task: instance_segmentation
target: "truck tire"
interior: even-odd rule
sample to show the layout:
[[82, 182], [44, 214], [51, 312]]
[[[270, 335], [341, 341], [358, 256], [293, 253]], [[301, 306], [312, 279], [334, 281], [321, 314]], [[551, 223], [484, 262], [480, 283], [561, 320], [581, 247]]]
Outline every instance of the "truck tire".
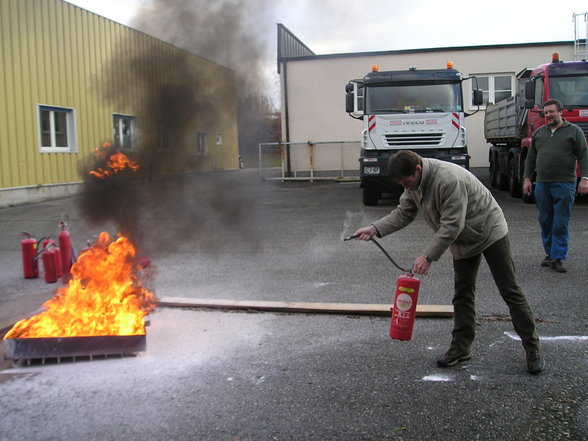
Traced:
[[362, 198], [364, 206], [376, 206], [380, 197], [380, 193], [376, 185], [370, 184], [364, 184], [362, 190]]
[[508, 181], [507, 177], [498, 171], [496, 173], [496, 186], [498, 190], [507, 190], [508, 188]]
[[508, 183], [510, 195], [515, 198], [521, 197], [522, 185], [517, 176], [518, 174], [516, 164], [514, 159], [509, 160], [509, 172]]
[[496, 167], [494, 161], [495, 160], [490, 160], [489, 172], [490, 176], [490, 183], [492, 188], [496, 188], [497, 186], [498, 180], [497, 182], [498, 177]]
[[492, 160], [490, 164], [490, 172], [491, 186], [500, 190], [508, 190], [508, 182], [507, 177], [500, 173], [499, 167], [497, 165], [496, 160]]

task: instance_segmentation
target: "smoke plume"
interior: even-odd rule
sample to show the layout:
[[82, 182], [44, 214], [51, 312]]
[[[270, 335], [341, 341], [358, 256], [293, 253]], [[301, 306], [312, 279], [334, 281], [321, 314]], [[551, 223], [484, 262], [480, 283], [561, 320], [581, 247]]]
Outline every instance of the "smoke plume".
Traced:
[[[140, 180], [126, 172], [99, 180], [87, 173], [104, 165], [105, 158], [90, 159], [82, 168], [86, 190], [80, 201], [81, 209], [91, 224], [114, 223], [144, 251], [177, 249], [177, 243], [193, 239], [200, 245], [216, 251], [223, 245], [216, 238], [228, 238], [232, 233], [249, 238], [254, 250], [257, 234], [255, 230], [256, 202], [260, 198], [258, 185], [250, 176], [237, 176], [234, 172], [202, 173], [166, 180], [156, 178], [176, 169], [180, 165], [192, 170], [207, 157], [194, 155], [194, 122], [212, 121], [218, 114], [215, 106], [216, 92], [210, 86], [216, 78], [204, 72], [194, 75], [188, 64], [189, 52], [236, 70], [236, 95], [239, 111], [240, 132], [249, 134], [252, 139], [239, 139], [239, 144], [277, 141], [243, 126], [242, 121], [252, 121], [242, 116], [251, 110], [247, 100], [263, 101], [262, 68], [271, 42], [264, 38], [271, 23], [263, 24], [269, 17], [270, 1], [227, 0], [214, 2], [203, 0], [150, 0], [143, 5], [132, 26], [137, 29], [174, 45], [185, 51], [171, 51], [164, 65], [147, 49], [143, 51], [123, 49], [106, 62], [96, 86], [104, 100], [112, 107], [122, 109], [131, 105], [140, 124], [140, 145], [125, 153], [141, 166]], [[172, 147], [168, 155], [159, 154], [162, 138]], [[123, 94], [114, 85], [124, 84], [129, 93]], [[124, 101], [133, 98], [132, 104]]]

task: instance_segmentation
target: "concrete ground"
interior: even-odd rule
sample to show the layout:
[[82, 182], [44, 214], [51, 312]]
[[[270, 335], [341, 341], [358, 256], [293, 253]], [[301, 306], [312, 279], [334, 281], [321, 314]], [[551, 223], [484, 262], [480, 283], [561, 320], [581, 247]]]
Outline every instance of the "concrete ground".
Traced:
[[[0, 374], [0, 440], [340, 440], [588, 440], [588, 343], [588, 323], [586, 319], [586, 261], [588, 257], [588, 200], [578, 201], [574, 209], [567, 275], [538, 266], [543, 257], [534, 207], [513, 199], [506, 192], [494, 192], [506, 215], [520, 284], [528, 295], [537, 317], [548, 367], [539, 377], [526, 373], [523, 350], [486, 266], [479, 273], [477, 308], [480, 320], [472, 359], [453, 368], [439, 369], [434, 361], [449, 345], [451, 318], [417, 318], [412, 341], [405, 342], [389, 339], [389, 318], [342, 315], [264, 313], [160, 308], [150, 315], [146, 351], [134, 357], [54, 362], [14, 368], [6, 362]], [[400, 274], [373, 244], [340, 240], [358, 228], [386, 214], [394, 205], [384, 202], [377, 207], [363, 208], [358, 183], [261, 183], [251, 170], [206, 176], [146, 185], [139, 190], [122, 188], [94, 199], [81, 196], [0, 210], [0, 329], [39, 309], [59, 285], [23, 279], [20, 258], [20, 231], [30, 231], [38, 237], [57, 234], [57, 223], [63, 212], [69, 216], [71, 236], [78, 251], [101, 231], [116, 232], [121, 221], [130, 227], [143, 253], [150, 256], [156, 274], [148, 283], [160, 299], [168, 297], [319, 302], [390, 303], [396, 278]], [[408, 266], [431, 237], [430, 231], [419, 218], [412, 226], [380, 241], [399, 263]], [[420, 304], [450, 304], [452, 289], [451, 259], [448, 252], [421, 281]], [[486, 172], [477, 171], [486, 184]], [[121, 217], [121, 213], [132, 213], [131, 219]]]

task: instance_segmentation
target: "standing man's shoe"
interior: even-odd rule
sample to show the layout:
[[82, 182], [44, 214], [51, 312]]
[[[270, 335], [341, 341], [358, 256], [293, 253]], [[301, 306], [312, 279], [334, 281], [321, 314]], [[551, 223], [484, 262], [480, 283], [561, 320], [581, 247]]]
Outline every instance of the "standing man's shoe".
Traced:
[[560, 259], [554, 259], [551, 265], [551, 268], [555, 271], [559, 273], [565, 273], [567, 272], [567, 268], [564, 266], [563, 265]]
[[553, 265], [554, 260], [552, 259], [548, 256], [547, 255], [543, 261], [542, 260], [541, 266], [544, 267], [549, 267]]
[[545, 360], [538, 351], [529, 351], [526, 356], [527, 368], [528, 372], [534, 375], [538, 374], [544, 369], [545, 365]]
[[462, 361], [468, 360], [472, 357], [469, 352], [461, 352], [454, 349], [449, 349], [446, 353], [437, 359], [437, 365], [440, 367], [448, 367], [453, 366]]

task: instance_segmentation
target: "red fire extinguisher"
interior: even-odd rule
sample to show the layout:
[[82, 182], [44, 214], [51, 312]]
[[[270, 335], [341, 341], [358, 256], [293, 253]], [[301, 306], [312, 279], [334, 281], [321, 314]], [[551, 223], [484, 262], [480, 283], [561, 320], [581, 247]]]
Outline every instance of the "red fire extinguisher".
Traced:
[[397, 280], [395, 299], [392, 309], [392, 315], [390, 333], [390, 338], [401, 340], [410, 340], [412, 336], [420, 285], [420, 280], [409, 274], [400, 276]]
[[66, 228], [66, 224], [64, 220], [60, 221], [61, 229], [58, 236], [59, 247], [61, 251], [61, 269], [64, 277], [68, 275], [70, 271], [72, 264], [72, 247], [71, 238], [69, 233]]
[[[410, 340], [412, 336], [420, 285], [420, 280], [414, 277], [410, 270], [400, 267], [380, 244], [377, 240], [372, 237], [370, 239], [385, 255], [392, 263], [397, 268], [408, 274], [398, 277], [397, 282], [394, 304], [391, 309], [392, 313], [390, 331], [389, 336], [394, 339], [405, 340]], [[357, 238], [360, 235], [353, 235], [343, 239], [344, 241]]]
[[53, 241], [50, 241], [46, 247], [43, 251], [42, 255], [44, 274], [44, 276], [46, 283], [55, 283], [61, 275], [61, 255], [60, 250]]
[[39, 274], [38, 260], [36, 258], [38, 244], [36, 239], [32, 237], [29, 233], [23, 232], [25, 236], [21, 243], [21, 249], [23, 269], [23, 273], [25, 278], [37, 278]]
[[90, 250], [91, 246], [90, 242], [91, 241], [87, 240], [87, 246], [81, 249], [77, 256], [77, 259], [85, 252], [89, 250]]
[[62, 266], [62, 262], [61, 251], [54, 240], [48, 237], [43, 241], [43, 252], [49, 252], [55, 255], [54, 257], [55, 261], [55, 271], [57, 275], [57, 278], [61, 277], [63, 273]]

